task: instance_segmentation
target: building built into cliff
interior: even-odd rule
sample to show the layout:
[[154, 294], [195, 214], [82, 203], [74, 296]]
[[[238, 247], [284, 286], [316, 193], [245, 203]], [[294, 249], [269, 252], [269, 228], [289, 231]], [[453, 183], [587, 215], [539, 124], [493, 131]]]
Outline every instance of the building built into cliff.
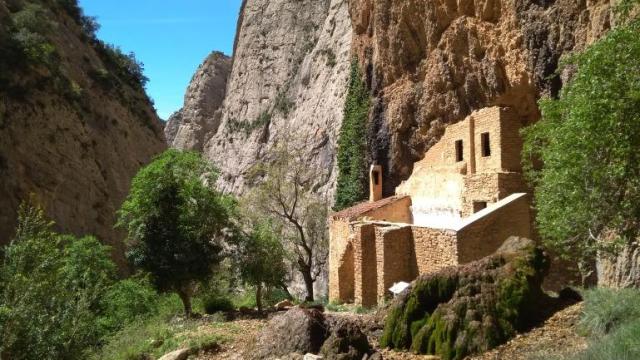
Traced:
[[415, 164], [412, 175], [396, 189], [395, 197], [382, 198], [382, 167], [372, 165], [370, 173], [370, 200], [331, 215], [330, 220], [329, 298], [333, 301], [350, 302], [365, 306], [374, 306], [390, 294], [388, 289], [399, 281], [411, 282], [420, 274], [432, 272], [448, 266], [467, 263], [492, 254], [510, 236], [531, 237], [531, 220], [530, 207], [520, 161], [522, 142], [519, 132], [522, 123], [511, 108], [490, 107], [473, 113], [463, 121], [449, 126], [438, 143], [426, 153], [424, 159]]

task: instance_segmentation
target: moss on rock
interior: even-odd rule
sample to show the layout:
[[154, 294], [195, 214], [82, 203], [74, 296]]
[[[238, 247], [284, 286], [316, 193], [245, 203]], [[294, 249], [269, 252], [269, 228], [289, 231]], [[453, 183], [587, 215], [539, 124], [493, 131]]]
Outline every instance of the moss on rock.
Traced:
[[[437, 273], [424, 275], [415, 280], [409, 291], [395, 301], [391, 307], [380, 342], [381, 346], [399, 349], [409, 349], [417, 353], [439, 355], [443, 360], [461, 359], [468, 355], [488, 350], [506, 341], [518, 331], [530, 324], [535, 304], [544, 296], [540, 288], [548, 263], [544, 253], [530, 241], [514, 238], [509, 240], [504, 249], [491, 256], [464, 266], [447, 268]], [[513, 242], [518, 242], [518, 246], [514, 246]]]

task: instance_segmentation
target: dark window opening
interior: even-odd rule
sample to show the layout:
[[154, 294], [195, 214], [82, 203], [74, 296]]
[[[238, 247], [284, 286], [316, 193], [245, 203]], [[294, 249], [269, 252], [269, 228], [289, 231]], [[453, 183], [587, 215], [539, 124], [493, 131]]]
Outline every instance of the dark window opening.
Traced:
[[489, 133], [482, 133], [481, 135], [482, 157], [487, 157], [491, 156], [490, 135]]
[[456, 158], [456, 162], [459, 162], [464, 160], [463, 149], [463, 142], [462, 140], [458, 140], [455, 142]]
[[372, 173], [374, 185], [379, 185], [379, 172], [377, 171], [373, 171], [373, 173]]
[[473, 209], [474, 213], [476, 213], [487, 208], [488, 204], [486, 201], [474, 201], [473, 204]]

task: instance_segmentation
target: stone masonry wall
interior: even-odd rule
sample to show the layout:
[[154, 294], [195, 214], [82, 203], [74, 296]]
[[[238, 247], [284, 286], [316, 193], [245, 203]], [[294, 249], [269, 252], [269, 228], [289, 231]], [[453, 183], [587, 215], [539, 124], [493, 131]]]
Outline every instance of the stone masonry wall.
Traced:
[[511, 236], [518, 236], [530, 238], [531, 234], [530, 211], [528, 196], [521, 196], [512, 201], [494, 208], [484, 210], [473, 216], [469, 221], [467, 225], [458, 230], [457, 237], [458, 259], [459, 263], [462, 264], [479, 259], [492, 254], [498, 249], [507, 238]]
[[373, 220], [408, 224], [412, 222], [412, 216], [410, 210], [412, 202], [411, 197], [404, 197], [387, 205], [370, 211], [363, 214], [363, 217], [369, 218]]
[[388, 289], [395, 283], [401, 281], [410, 282], [418, 276], [414, 246], [411, 230], [410, 226], [393, 226], [387, 227], [377, 226], [375, 230], [377, 265], [377, 295], [378, 299], [371, 299], [374, 301], [382, 302], [388, 293]]
[[354, 263], [354, 277], [355, 281], [354, 285], [355, 293], [354, 299], [355, 303], [363, 306], [370, 307], [376, 305], [377, 293], [376, 280], [377, 282], [377, 260], [376, 229], [374, 224], [366, 224], [362, 223], [354, 226], [354, 255], [353, 259]]
[[[342, 283], [353, 283], [353, 274], [344, 273], [349, 265], [344, 265], [347, 260], [346, 251], [350, 239], [349, 223], [349, 219], [335, 219], [331, 218], [329, 222], [329, 234], [330, 238], [329, 247], [329, 299], [342, 299], [340, 288]], [[342, 291], [348, 291], [346, 288]], [[343, 292], [342, 296], [346, 296]], [[346, 275], [347, 278], [343, 280]], [[343, 273], [341, 274], [341, 268]]]
[[458, 264], [458, 253], [456, 235], [455, 231], [428, 228], [424, 227], [412, 227], [411, 229], [415, 250], [415, 254], [418, 274], [431, 273], [439, 270], [445, 267]]

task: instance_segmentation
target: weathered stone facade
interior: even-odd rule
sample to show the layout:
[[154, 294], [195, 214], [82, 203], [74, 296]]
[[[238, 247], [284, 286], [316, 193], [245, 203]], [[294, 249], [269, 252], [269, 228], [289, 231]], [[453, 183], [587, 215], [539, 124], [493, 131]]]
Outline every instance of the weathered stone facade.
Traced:
[[467, 263], [492, 254], [510, 236], [530, 237], [531, 233], [530, 206], [521, 172], [520, 157], [522, 142], [519, 133], [521, 122], [510, 108], [492, 107], [475, 112], [463, 121], [448, 127], [442, 139], [427, 152], [423, 160], [415, 164], [412, 176], [398, 187], [394, 197], [379, 199], [375, 186], [381, 186], [375, 176], [380, 176], [380, 167], [371, 167], [371, 200], [332, 215], [330, 221], [330, 263], [329, 296], [332, 301], [353, 302], [366, 306], [374, 306], [389, 295], [388, 289], [395, 283], [402, 281], [410, 282], [419, 275], [437, 271], [443, 267]]

